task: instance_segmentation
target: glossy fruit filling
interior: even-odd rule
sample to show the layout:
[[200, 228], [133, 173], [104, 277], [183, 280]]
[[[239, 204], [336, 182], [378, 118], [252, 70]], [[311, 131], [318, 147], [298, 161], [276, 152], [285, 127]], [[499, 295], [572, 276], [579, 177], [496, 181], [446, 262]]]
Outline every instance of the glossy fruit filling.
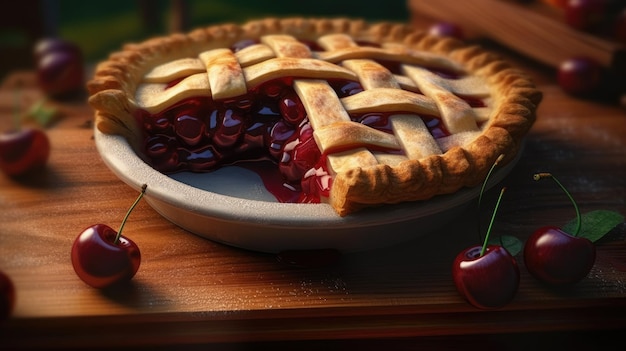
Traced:
[[[322, 155], [313, 137], [313, 132], [303, 105], [292, 86], [293, 78], [282, 78], [266, 82], [250, 90], [246, 95], [233, 100], [217, 101], [202, 96], [186, 99], [158, 114], [152, 114], [139, 109], [137, 117], [144, 130], [144, 153], [152, 167], [163, 173], [172, 173], [182, 171], [207, 172], [226, 165], [238, 164], [253, 170], [260, 175], [269, 191], [281, 202], [297, 202], [316, 203], [328, 195], [332, 181], [326, 165], [326, 156]], [[350, 116], [352, 120], [382, 131], [391, 132], [388, 117], [404, 111], [397, 111], [393, 113], [372, 113]], [[340, 99], [364, 91], [359, 82], [342, 80], [328, 81]], [[432, 116], [421, 116], [433, 137], [438, 138], [449, 135], [439, 118]], [[273, 163], [273, 167], [259, 166], [258, 160]], [[255, 42], [238, 43], [234, 51]], [[472, 105], [478, 105], [483, 102], [467, 100]], [[169, 82], [168, 87], [174, 86], [178, 81]], [[385, 152], [399, 152], [396, 150], [378, 150]]]

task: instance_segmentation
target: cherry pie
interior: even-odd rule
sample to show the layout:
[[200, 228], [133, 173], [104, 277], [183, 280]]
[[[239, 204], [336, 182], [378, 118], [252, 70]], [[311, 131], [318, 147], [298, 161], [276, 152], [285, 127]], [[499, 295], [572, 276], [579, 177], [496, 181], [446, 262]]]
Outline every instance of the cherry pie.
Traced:
[[329, 202], [341, 217], [367, 207], [409, 201], [424, 200], [481, 183], [491, 166], [500, 155], [505, 155], [504, 164], [514, 158], [525, 135], [533, 123], [542, 95], [525, 75], [497, 57], [475, 46], [466, 46], [456, 39], [433, 37], [401, 24], [382, 23], [372, 24], [357, 20], [288, 18], [253, 21], [243, 25], [217, 25], [128, 45], [97, 66], [94, 78], [89, 83], [89, 102], [96, 112], [96, 126], [101, 132], [120, 134], [126, 137], [139, 155], [154, 168], [164, 173], [183, 171], [208, 172], [224, 165], [269, 162], [284, 186], [293, 196], [278, 199], [293, 202]]

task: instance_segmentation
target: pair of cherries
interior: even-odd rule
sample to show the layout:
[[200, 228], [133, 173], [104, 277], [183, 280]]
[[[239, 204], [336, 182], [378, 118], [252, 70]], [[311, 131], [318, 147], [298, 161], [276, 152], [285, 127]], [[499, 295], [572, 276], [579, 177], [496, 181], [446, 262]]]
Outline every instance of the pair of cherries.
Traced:
[[[39, 88], [46, 96], [58, 99], [73, 97], [84, 88], [84, 67], [82, 51], [76, 44], [57, 38], [46, 38], [37, 43], [32, 52], [36, 63], [37, 83]], [[14, 128], [0, 134], [0, 168], [6, 175], [15, 178], [34, 173], [43, 168], [47, 163], [50, 152], [50, 142], [45, 131], [39, 128], [19, 126], [19, 111], [16, 111], [15, 116], [16, 122]]]
[[[452, 271], [455, 285], [460, 294], [471, 304], [482, 309], [500, 308], [512, 301], [518, 290], [520, 279], [520, 271], [516, 260], [503, 245], [488, 244], [489, 236], [496, 212], [505, 190], [503, 188], [497, 201], [483, 245], [472, 246], [459, 253], [455, 258]], [[524, 247], [524, 262], [529, 273], [543, 283], [553, 286], [563, 286], [575, 284], [587, 276], [595, 262], [596, 252], [593, 242], [587, 238], [578, 236], [581, 226], [581, 217], [578, 207], [570, 194], [560, 182], [549, 173], [539, 173], [534, 175], [535, 180], [550, 178], [554, 180], [567, 195], [575, 207], [577, 216], [576, 229], [570, 234], [555, 226], [547, 226], [537, 229], [527, 240]]]

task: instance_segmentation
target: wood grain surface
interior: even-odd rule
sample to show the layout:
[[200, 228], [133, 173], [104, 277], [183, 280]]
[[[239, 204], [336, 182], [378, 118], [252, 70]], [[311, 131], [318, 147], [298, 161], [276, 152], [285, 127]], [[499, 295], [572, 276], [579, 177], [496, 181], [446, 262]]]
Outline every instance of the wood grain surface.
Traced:
[[[100, 160], [93, 141], [92, 112], [83, 99], [55, 104], [64, 117], [47, 129], [53, 147], [46, 171], [21, 180], [0, 175], [0, 269], [13, 279], [17, 292], [17, 303], [12, 317], [0, 325], [0, 348], [90, 347], [94, 348], [189, 347], [209, 344], [225, 346], [249, 342], [323, 346], [321, 340], [354, 341], [360, 349], [379, 348], [404, 340], [415, 346], [419, 340], [480, 340], [480, 336], [521, 335], [549, 332], [579, 335], [586, 331], [626, 330], [626, 254], [625, 227], [597, 245], [597, 261], [587, 279], [568, 289], [552, 289], [540, 284], [527, 273], [520, 255], [521, 281], [519, 292], [512, 303], [496, 311], [480, 311], [469, 305], [456, 293], [451, 276], [452, 259], [460, 250], [477, 242], [476, 224], [486, 217], [473, 206], [440, 230], [401, 245], [346, 255], [334, 264], [319, 268], [298, 268], [279, 263], [273, 255], [246, 251], [218, 244], [186, 232], [161, 217], [145, 202], [140, 202], [125, 227], [125, 233], [139, 245], [144, 260], [130, 286], [110, 291], [99, 291], [84, 284], [74, 273], [70, 260], [71, 243], [86, 226], [101, 222], [116, 228], [138, 194], [113, 175]], [[513, 235], [523, 240], [542, 225], [562, 225], [574, 217], [574, 211], [567, 197], [551, 182], [534, 182], [531, 175], [538, 171], [552, 172], [566, 185], [584, 212], [602, 208], [626, 214], [626, 113], [621, 106], [567, 97], [554, 82], [552, 70], [495, 47], [529, 72], [545, 95], [537, 121], [527, 139], [524, 153], [511, 174], [500, 184], [508, 189], [494, 227], [495, 234]], [[17, 72], [6, 79], [0, 90], [0, 126], [8, 126], [17, 100], [25, 107], [41, 98], [31, 72]], [[494, 201], [497, 190], [490, 191], [485, 201]], [[14, 92], [21, 85], [19, 99]]]

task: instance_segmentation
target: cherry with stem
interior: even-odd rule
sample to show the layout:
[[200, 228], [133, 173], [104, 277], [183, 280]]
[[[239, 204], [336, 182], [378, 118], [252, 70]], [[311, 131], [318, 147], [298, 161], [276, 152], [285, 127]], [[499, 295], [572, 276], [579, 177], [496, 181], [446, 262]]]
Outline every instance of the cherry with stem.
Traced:
[[518, 266], [514, 257], [501, 245], [488, 244], [489, 238], [495, 219], [496, 213], [506, 188], [502, 188], [492, 216], [490, 224], [482, 244], [468, 247], [457, 255], [453, 263], [452, 274], [457, 291], [472, 305], [481, 309], [493, 309], [502, 307], [507, 304], [514, 298], [519, 286], [520, 275]]
[[134, 277], [140, 265], [141, 255], [139, 248], [135, 242], [121, 234], [130, 214], [145, 194], [148, 185], [144, 184], [139, 195], [127, 212], [117, 232], [106, 224], [91, 225], [80, 233], [73, 243], [71, 251], [71, 260], [74, 269], [79, 278], [89, 285], [95, 288], [104, 288], [128, 281]]
[[538, 180], [550, 178], [563, 190], [570, 200], [574, 207], [577, 214], [576, 225], [572, 235], [555, 226], [545, 226], [538, 229], [528, 238], [524, 247], [524, 258], [527, 269], [536, 279], [546, 284], [556, 286], [570, 285], [578, 282], [588, 275], [595, 262], [596, 252], [595, 245], [587, 238], [579, 236], [582, 220], [579, 208], [572, 196], [558, 179], [549, 173], [538, 173], [533, 176], [533, 180]]

